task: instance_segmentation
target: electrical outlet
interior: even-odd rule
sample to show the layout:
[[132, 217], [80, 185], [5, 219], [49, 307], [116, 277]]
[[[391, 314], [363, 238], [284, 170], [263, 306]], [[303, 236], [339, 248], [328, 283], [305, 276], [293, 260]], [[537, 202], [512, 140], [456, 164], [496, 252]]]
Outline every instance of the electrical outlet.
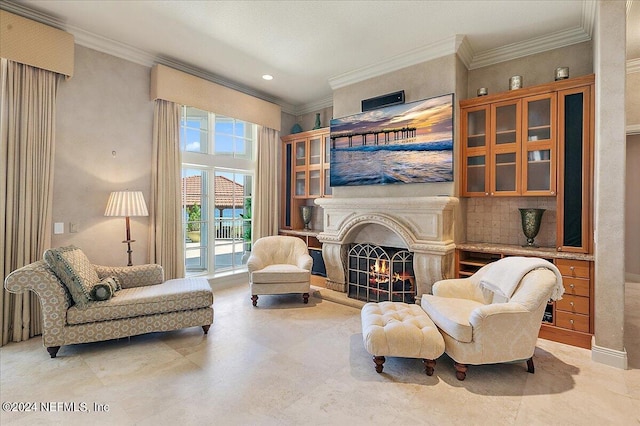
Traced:
[[69, 232], [72, 233], [77, 233], [78, 231], [78, 223], [74, 222], [70, 222], [69, 225]]

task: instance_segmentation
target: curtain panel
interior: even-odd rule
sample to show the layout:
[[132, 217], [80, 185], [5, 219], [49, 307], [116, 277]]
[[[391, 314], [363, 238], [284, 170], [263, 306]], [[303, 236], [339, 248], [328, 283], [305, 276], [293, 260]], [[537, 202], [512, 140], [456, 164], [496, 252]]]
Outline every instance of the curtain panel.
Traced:
[[[0, 256], [3, 260], [0, 267], [3, 281], [11, 271], [41, 259], [43, 252], [51, 245], [51, 232], [55, 139], [55, 108], [57, 91], [61, 78], [60, 74], [7, 60], [2, 58], [0, 112], [0, 161], [2, 168], [0, 175], [0, 207], [5, 213], [5, 219], [1, 224]], [[42, 333], [40, 303], [34, 293], [16, 294], [8, 293], [3, 286], [0, 290], [0, 316], [3, 345], [11, 341], [18, 342]]]
[[157, 99], [154, 108], [151, 199], [149, 208], [150, 226], [149, 257], [152, 263], [163, 265], [166, 280], [185, 277], [181, 197], [181, 158], [179, 142], [180, 120], [180, 105], [173, 102]]
[[260, 126], [258, 130], [257, 153], [256, 180], [254, 195], [254, 221], [253, 225], [254, 241], [259, 238], [278, 234], [278, 208], [279, 204], [278, 164], [279, 132], [273, 129]]

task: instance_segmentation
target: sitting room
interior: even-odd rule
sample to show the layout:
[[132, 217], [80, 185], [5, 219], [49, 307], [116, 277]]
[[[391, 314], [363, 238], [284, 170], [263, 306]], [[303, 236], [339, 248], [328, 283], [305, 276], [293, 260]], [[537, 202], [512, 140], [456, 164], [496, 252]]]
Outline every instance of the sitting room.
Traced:
[[547, 1], [258, 1], [91, 1], [0, 0], [1, 113], [0, 122], [3, 203], [0, 376], [1, 424], [219, 424], [223, 425], [386, 424], [637, 424], [640, 420], [640, 198], [636, 189], [640, 171], [640, 1], [573, 0]]

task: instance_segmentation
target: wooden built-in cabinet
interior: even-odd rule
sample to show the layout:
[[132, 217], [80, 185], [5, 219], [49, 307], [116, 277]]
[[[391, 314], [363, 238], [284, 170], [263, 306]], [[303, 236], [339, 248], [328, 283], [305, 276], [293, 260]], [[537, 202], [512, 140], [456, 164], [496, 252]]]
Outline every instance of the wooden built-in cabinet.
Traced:
[[592, 205], [593, 191], [593, 157], [592, 153], [594, 133], [594, 94], [593, 75], [590, 83], [557, 91], [559, 118], [558, 164], [557, 229], [557, 251], [588, 253], [592, 253], [592, 225], [593, 209]]
[[463, 174], [461, 192], [462, 196], [516, 196], [520, 195], [541, 196], [555, 195], [556, 187], [556, 172], [555, 168], [556, 148], [556, 93], [544, 94], [500, 101], [485, 102], [485, 99], [478, 98], [461, 102], [462, 120], [462, 154]]
[[300, 214], [300, 206], [312, 204], [312, 200], [321, 197], [327, 197], [332, 195], [332, 190], [330, 186], [330, 162], [329, 127], [290, 135], [282, 137], [283, 147], [282, 181], [283, 187], [281, 205], [281, 228], [298, 230], [303, 228], [303, 223]]
[[[594, 264], [592, 260], [576, 259], [565, 257], [560, 258], [558, 252], [551, 248], [541, 249], [526, 249], [516, 246], [506, 246], [470, 243], [467, 248], [457, 248], [455, 260], [456, 277], [465, 278], [472, 275], [483, 266], [487, 264], [507, 256], [532, 256], [544, 258], [554, 263], [558, 268], [562, 276], [565, 292], [561, 300], [548, 303], [542, 321], [539, 337], [576, 346], [590, 349], [594, 328], [593, 270]], [[582, 257], [586, 255], [576, 255]]]
[[[568, 149], [567, 140], [580, 140], [585, 151], [589, 149], [593, 126], [590, 120], [592, 116], [592, 96], [594, 76], [590, 75], [461, 101], [461, 157], [462, 175], [460, 191], [461, 196], [555, 196], [563, 184], [565, 166], [558, 161], [563, 158], [563, 150]], [[571, 164], [589, 173], [589, 155], [582, 157], [583, 163], [578, 165], [579, 161]], [[584, 125], [582, 134], [578, 132], [576, 126]]]
[[557, 251], [592, 253], [593, 136], [594, 132], [594, 74], [526, 88], [461, 101], [461, 149], [460, 153], [461, 175], [460, 195], [465, 197], [520, 196], [556, 196], [557, 210]]

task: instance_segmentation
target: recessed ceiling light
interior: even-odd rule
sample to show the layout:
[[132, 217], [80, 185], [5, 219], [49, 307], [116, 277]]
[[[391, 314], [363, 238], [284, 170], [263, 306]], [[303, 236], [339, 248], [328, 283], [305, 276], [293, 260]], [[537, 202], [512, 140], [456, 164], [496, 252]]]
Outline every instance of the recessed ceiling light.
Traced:
[[273, 80], [273, 76], [268, 74], [266, 74], [262, 76], [263, 79], [268, 81]]

